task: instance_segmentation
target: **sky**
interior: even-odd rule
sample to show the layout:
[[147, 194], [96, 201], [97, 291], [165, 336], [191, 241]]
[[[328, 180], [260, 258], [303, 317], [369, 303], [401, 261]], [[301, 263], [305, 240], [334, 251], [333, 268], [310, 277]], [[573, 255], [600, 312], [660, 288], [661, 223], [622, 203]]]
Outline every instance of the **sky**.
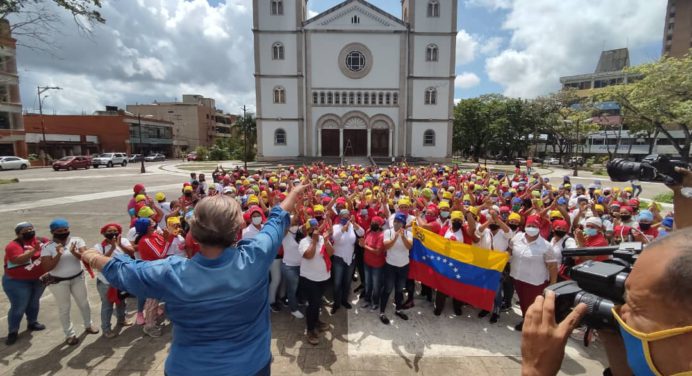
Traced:
[[[123, 107], [127, 104], [180, 100], [183, 94], [199, 94], [216, 99], [217, 107], [229, 113], [239, 113], [244, 104], [254, 109], [252, 0], [105, 0], [101, 11], [107, 22], [103, 25], [95, 25], [91, 36], [79, 31], [70, 15], [59, 12], [62, 22], [59, 32], [52, 33], [47, 51], [19, 46], [18, 64], [23, 102], [26, 111], [37, 111], [36, 86], [59, 86], [63, 90], [50, 92], [44, 102], [44, 113], [71, 114], [92, 113], [109, 105]], [[500, 93], [512, 97], [533, 98], [559, 90], [559, 76], [594, 72], [601, 50], [629, 47], [632, 65], [656, 61], [660, 57], [666, 0], [459, 0], [455, 100], [491, 93]], [[401, 0], [370, 0], [372, 4], [397, 17], [401, 17]], [[342, 0], [308, 0], [309, 16], [313, 16], [338, 4]], [[20, 44], [30, 42], [19, 39]]]

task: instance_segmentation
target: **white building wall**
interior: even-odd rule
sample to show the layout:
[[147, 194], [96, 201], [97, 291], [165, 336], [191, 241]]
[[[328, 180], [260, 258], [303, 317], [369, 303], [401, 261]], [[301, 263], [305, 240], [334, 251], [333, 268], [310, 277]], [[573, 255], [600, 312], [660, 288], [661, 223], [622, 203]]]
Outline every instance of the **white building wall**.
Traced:
[[[449, 119], [449, 90], [450, 80], [411, 80], [409, 85], [412, 85], [412, 103], [409, 104], [412, 106], [412, 113], [411, 117], [414, 119]], [[437, 88], [437, 105], [425, 105], [425, 92], [429, 87]]]
[[[452, 136], [447, 134], [448, 122], [413, 122], [412, 126], [411, 155], [415, 157], [445, 158], [447, 155], [447, 144], [448, 138]], [[434, 146], [423, 146], [424, 137], [423, 136], [425, 131], [429, 129], [435, 131], [435, 142]]]
[[[414, 51], [413, 62], [413, 75], [420, 77], [450, 77], [451, 54], [450, 47], [452, 38], [448, 36], [422, 35], [413, 35], [413, 47]], [[429, 44], [435, 44], [438, 48], [438, 62], [426, 61], [426, 51]]]
[[271, 15], [271, 0], [254, 0], [256, 10], [259, 14], [259, 29], [264, 30], [296, 30], [296, 1], [304, 1], [302, 0], [284, 0], [283, 11], [284, 11], [283, 15]]
[[[260, 49], [260, 70], [261, 74], [291, 75], [295, 75], [298, 70], [296, 54], [297, 52], [297, 40], [295, 34], [271, 33], [258, 34]], [[273, 60], [273, 45], [277, 42], [283, 43], [284, 49], [284, 60]]]
[[428, 0], [413, 0], [413, 6], [415, 10], [415, 18], [413, 28], [413, 32], [451, 32], [456, 30], [456, 25], [453, 25], [454, 14], [456, 7], [454, 6], [457, 0], [438, 0], [440, 11], [439, 17], [427, 17]]
[[[261, 107], [262, 111], [261, 118], [266, 119], [276, 118], [293, 119], [297, 118], [299, 113], [298, 102], [298, 79], [286, 78], [260, 78], [261, 102]], [[274, 103], [273, 93], [275, 87], [284, 87], [286, 96], [285, 104], [280, 104]]]
[[[266, 157], [275, 157], [298, 156], [300, 152], [299, 149], [299, 127], [297, 122], [275, 121], [266, 120], [262, 122], [263, 129], [261, 141], [263, 145], [263, 155]], [[280, 128], [286, 132], [286, 145], [275, 145], [275, 131]]]

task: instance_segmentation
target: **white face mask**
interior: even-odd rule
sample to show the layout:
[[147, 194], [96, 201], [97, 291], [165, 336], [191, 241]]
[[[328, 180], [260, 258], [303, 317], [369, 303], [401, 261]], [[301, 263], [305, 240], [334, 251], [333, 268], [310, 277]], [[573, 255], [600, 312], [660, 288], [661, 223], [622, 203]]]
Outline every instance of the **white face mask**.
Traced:
[[252, 223], [255, 225], [260, 225], [262, 222], [262, 218], [260, 217], [252, 217]]
[[525, 229], [525, 233], [530, 236], [533, 237], [538, 235], [540, 231], [538, 228], [534, 227], [526, 227]]

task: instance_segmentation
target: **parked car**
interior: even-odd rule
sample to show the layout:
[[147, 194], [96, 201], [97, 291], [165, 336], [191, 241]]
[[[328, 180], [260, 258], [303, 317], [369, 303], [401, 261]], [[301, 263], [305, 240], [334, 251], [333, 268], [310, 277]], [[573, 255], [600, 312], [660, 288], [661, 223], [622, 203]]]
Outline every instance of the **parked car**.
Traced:
[[198, 156], [196, 152], [192, 152], [186, 155], [188, 156], [186, 157], [187, 161], [196, 161], [198, 160]]
[[52, 166], [55, 171], [61, 170], [63, 169], [68, 170], [72, 170], [80, 168], [89, 169], [92, 163], [90, 158], [86, 156], [66, 156], [56, 161], [54, 161]]
[[133, 154], [128, 158], [128, 162], [131, 163], [137, 162], [141, 162], [141, 161], [143, 157], [141, 154]]
[[532, 157], [531, 159], [535, 164], [539, 164], [543, 163], [544, 160], [542, 158], [538, 157]]
[[571, 157], [568, 163], [570, 167], [571, 165], [572, 167], [576, 165], [581, 166], [584, 164], [584, 159], [581, 157]]
[[158, 153], [150, 155], [146, 157], [145, 156], [145, 161], [148, 162], [154, 162], [161, 161], [165, 161], [165, 155]]
[[552, 157], [547, 159], [546, 158], [546, 163], [550, 165], [559, 165], [560, 163], [560, 159]]
[[0, 170], [20, 169], [22, 170], [27, 169], [31, 165], [29, 161], [25, 159], [14, 156], [0, 156]]
[[127, 157], [125, 153], [103, 153], [92, 159], [92, 167], [97, 168], [100, 166], [112, 167], [115, 165], [120, 165], [124, 168], [128, 162]]

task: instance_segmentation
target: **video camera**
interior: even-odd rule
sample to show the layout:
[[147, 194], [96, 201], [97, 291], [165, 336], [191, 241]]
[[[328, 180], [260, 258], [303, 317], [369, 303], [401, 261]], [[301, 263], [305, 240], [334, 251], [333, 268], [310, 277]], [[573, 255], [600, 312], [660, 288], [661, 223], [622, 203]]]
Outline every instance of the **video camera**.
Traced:
[[[632, 267], [643, 249], [642, 243], [636, 242], [625, 242], [617, 246], [607, 247], [566, 249], [561, 252], [569, 271], [568, 274], [571, 280], [560, 282], [547, 287], [546, 290], [551, 290], [556, 294], [555, 307], [556, 322], [562, 321], [578, 303], [585, 303], [588, 308], [587, 313], [581, 321], [590, 328], [616, 327], [616, 323], [611, 311], [614, 306], [624, 303], [625, 282], [628, 277]], [[602, 262], [589, 260], [578, 265], [574, 265], [573, 257], [599, 256], [600, 255], [612, 255], [614, 259]]]
[[646, 157], [640, 162], [635, 162], [617, 158], [608, 162], [607, 167], [607, 171], [612, 181], [617, 181], [622, 182], [631, 180], [652, 181], [661, 181], [668, 185], [673, 185], [681, 183], [682, 177], [679, 173], [675, 172], [675, 167], [690, 168], [685, 162], [678, 160], [670, 160], [668, 157], [656, 154], [653, 154]]

